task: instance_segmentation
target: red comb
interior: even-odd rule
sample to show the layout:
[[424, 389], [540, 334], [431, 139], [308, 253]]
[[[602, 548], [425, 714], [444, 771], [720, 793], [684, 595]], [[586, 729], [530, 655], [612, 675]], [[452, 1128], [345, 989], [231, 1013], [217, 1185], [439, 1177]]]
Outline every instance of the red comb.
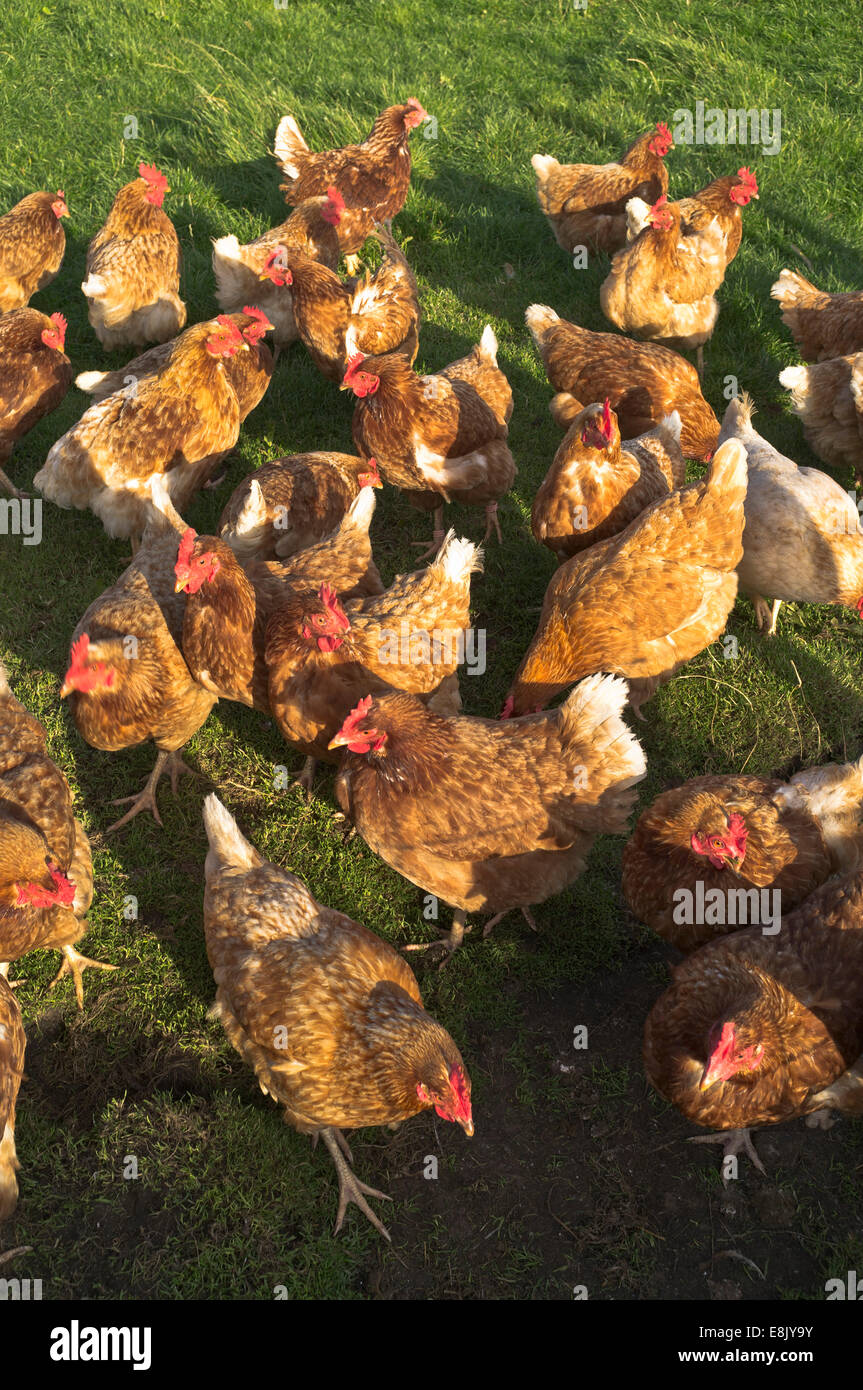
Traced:
[[65, 335], [67, 328], [67, 320], [61, 313], [57, 312], [50, 315], [51, 322], [53, 322], [61, 335]]
[[255, 319], [259, 322], [266, 325], [268, 329], [273, 327], [264, 313], [259, 309], [253, 306], [244, 306], [243, 313]]
[[663, 193], [660, 197], [650, 209], [651, 213], [656, 211], [664, 206], [667, 202], [667, 195]]
[[610, 400], [606, 396], [603, 409], [603, 421], [602, 428], [606, 438], [610, 439], [612, 434], [612, 428], [610, 404]]
[[146, 182], [155, 187], [167, 187], [167, 178], [165, 174], [154, 165], [147, 165], [142, 162], [138, 168], [139, 175]]
[[349, 359], [344, 376], [345, 380], [354, 374], [365, 359], [364, 353], [357, 352]]
[[657, 120], [655, 128], [658, 134], [665, 139], [671, 139], [671, 133], [667, 123]]
[[337, 621], [344, 631], [350, 631], [350, 623], [340, 603], [337, 591], [325, 582], [323, 582], [318, 593], [319, 600], [325, 608]]
[[72, 643], [70, 650], [70, 669], [77, 667], [83, 667], [87, 660], [89, 645], [89, 634], [83, 633], [77, 640]]
[[65, 193], [61, 188], [56, 191], [55, 197], [61, 199], [65, 202]]
[[189, 527], [184, 533], [181, 539], [178, 552], [177, 565], [187, 566], [191, 563], [192, 553], [197, 536], [193, 528]]
[[343, 734], [348, 734], [356, 730], [358, 726], [366, 716], [372, 704], [372, 696], [370, 695], [360, 701], [357, 706], [353, 709], [345, 720], [341, 732]]
[[344, 198], [339, 190], [335, 185], [331, 185], [327, 190], [327, 198], [339, 212], [343, 212], [345, 208]]

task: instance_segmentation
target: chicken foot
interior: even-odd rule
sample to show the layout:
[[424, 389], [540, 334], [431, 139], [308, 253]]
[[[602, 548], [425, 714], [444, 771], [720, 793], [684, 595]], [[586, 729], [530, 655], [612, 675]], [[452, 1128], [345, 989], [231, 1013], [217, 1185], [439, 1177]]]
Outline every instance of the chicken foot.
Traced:
[[158, 809], [155, 796], [156, 787], [164, 772], [169, 770], [172, 794], [176, 797], [178, 790], [178, 780], [183, 771], [193, 776], [199, 775], [182, 760], [179, 749], [172, 752], [161, 750], [158, 755], [154, 769], [145, 786], [140, 793], [117, 799], [110, 804], [115, 805], [132, 803], [131, 809], [108, 828], [106, 834], [118, 829], [143, 811], [150, 810], [156, 822], [161, 828], [163, 824]]
[[1, 467], [0, 469], [0, 492], [5, 492], [17, 499], [25, 499], [29, 494], [21, 491], [13, 484]]
[[[484, 925], [482, 934], [484, 939], [488, 937], [493, 929], [507, 914], [515, 909], [507, 909], [498, 913], [488, 920]], [[530, 911], [527, 907], [522, 907], [520, 910], [532, 931], [538, 932], [538, 927]]]
[[350, 1149], [341, 1131], [335, 1127], [327, 1127], [319, 1131], [332, 1158], [338, 1174], [340, 1187], [339, 1202], [335, 1231], [336, 1235], [342, 1226], [347, 1207], [351, 1203], [356, 1204], [374, 1226], [387, 1240], [392, 1241], [388, 1231], [365, 1200], [366, 1196], [387, 1200], [392, 1200], [389, 1196], [361, 1182], [352, 1170], [353, 1161]]
[[[433, 537], [431, 543], [418, 558], [418, 563], [438, 554], [445, 537], [445, 532], [443, 526], [443, 504], [435, 509]], [[412, 542], [412, 547], [422, 546], [424, 542]]]
[[64, 958], [57, 974], [48, 987], [53, 989], [66, 974], [72, 974], [74, 981], [75, 991], [79, 1009], [83, 1011], [83, 970], [87, 968], [96, 968], [106, 971], [113, 971], [119, 968], [114, 965], [95, 961], [80, 954], [70, 945], [65, 945], [60, 948]]
[[[743, 1128], [729, 1131], [723, 1131], [709, 1135], [695, 1136], [689, 1139], [688, 1142], [703, 1144], [723, 1144], [723, 1159], [743, 1153], [750, 1158], [754, 1165], [761, 1173], [766, 1175], [766, 1170], [754, 1147], [749, 1128]], [[723, 1183], [727, 1185], [727, 1180], [723, 1175]]]
[[311, 797], [317, 763], [317, 759], [312, 756], [307, 756], [304, 762], [302, 770], [294, 781], [293, 785], [298, 787], [307, 797]]
[[771, 611], [763, 597], [759, 595], [752, 595], [752, 600], [755, 610], [756, 619], [759, 631], [764, 632], [770, 637], [775, 636], [778, 616], [782, 601], [778, 599], [774, 600]]
[[454, 952], [462, 945], [465, 933], [471, 929], [466, 926], [466, 914], [464, 910], [459, 909], [454, 912], [452, 928], [449, 932], [442, 932], [442, 939], [429, 943], [407, 945], [403, 949], [407, 951], [443, 950], [444, 955], [439, 968], [443, 969], [450, 961]]
[[503, 540], [502, 534], [498, 517], [498, 504], [496, 500], [488, 503], [485, 510], [486, 514], [486, 529], [484, 541], [488, 541], [492, 533], [493, 529], [496, 533], [498, 541], [502, 544]]

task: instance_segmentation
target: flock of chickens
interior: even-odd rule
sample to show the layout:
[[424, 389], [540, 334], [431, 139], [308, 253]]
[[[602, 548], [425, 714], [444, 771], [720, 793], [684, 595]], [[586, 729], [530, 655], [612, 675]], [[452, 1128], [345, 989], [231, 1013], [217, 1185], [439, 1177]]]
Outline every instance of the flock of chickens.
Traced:
[[[462, 943], [468, 913], [525, 913], [576, 880], [598, 834], [627, 834], [646, 757], [624, 717], [721, 634], [740, 588], [772, 634], [782, 599], [863, 607], [863, 538], [854, 501], [826, 472], [799, 467], [754, 430], [749, 397], [731, 400], [721, 425], [701, 393], [699, 374], [675, 349], [702, 349], [718, 319], [716, 292], [741, 243], [742, 211], [759, 191], [748, 167], [674, 203], [667, 200], [670, 134], [664, 123], [639, 137], [616, 164], [565, 166], [536, 154], [539, 202], [563, 248], [613, 254], [601, 306], [622, 334], [589, 332], [535, 303], [525, 317], [555, 393], [550, 409], [566, 433], [532, 505], [532, 533], [560, 559], [499, 720], [461, 716], [458, 677], [480, 548], [443, 526], [449, 500], [484, 507], [488, 541], [517, 470], [506, 439], [513, 400], [490, 326], [468, 355], [430, 376], [414, 372], [421, 314], [414, 275], [390, 228], [410, 186], [409, 134], [427, 115], [415, 98], [382, 112], [363, 145], [312, 154], [292, 116], [281, 120], [274, 145], [291, 216], [248, 246], [227, 235], [213, 244], [219, 315], [189, 328], [179, 290], [179, 242], [162, 204], [169, 187], [162, 171], [142, 163], [89, 247], [83, 291], [102, 345], [145, 349], [122, 369], [77, 376], [93, 403], [49, 452], [34, 485], [57, 506], [93, 510], [111, 536], [132, 538], [133, 563], [80, 617], [60, 692], [83, 739], [108, 753], [152, 740], [159, 753], [147, 785], [111, 830], [148, 808], [158, 823], [157, 782], [184, 772], [181, 750], [222, 698], [270, 712], [287, 744], [306, 756], [300, 782], [310, 794], [318, 759], [338, 763], [337, 798], [347, 820], [387, 865], [455, 910], [443, 961]], [[650, 1082], [687, 1117], [760, 1164], [747, 1130], [795, 1115], [863, 1109], [863, 760], [802, 771], [787, 784], [745, 775], [701, 777], [661, 794], [641, 815], [624, 851], [623, 893], [635, 916], [686, 955], [646, 1022], [644, 1058]], [[215, 794], [202, 810], [208, 839], [204, 924], [219, 1017], [229, 1038], [297, 1130], [324, 1139], [340, 1176], [338, 1228], [351, 1201], [386, 1235], [367, 1198], [384, 1196], [357, 1179], [343, 1130], [403, 1120], [428, 1107], [473, 1134], [470, 1075], [453, 1040], [424, 1010], [414, 973], [391, 945], [316, 899], [298, 878], [261, 857]], [[17, 1203], [14, 1115], [26, 1041], [8, 965], [34, 949], [60, 949], [83, 1008], [83, 968], [112, 969], [77, 952], [94, 889], [89, 843], [40, 724], [19, 704], [0, 671], [0, 1218]], [[26, 307], [56, 274], [64, 255], [65, 194], [32, 193], [0, 220], [0, 459], [72, 386], [63, 317]], [[268, 390], [275, 364], [266, 335], [279, 351], [299, 337], [323, 375], [354, 395], [353, 454], [310, 453], [273, 460], [244, 481], [225, 505], [217, 535], [198, 536], [181, 514], [236, 444], [242, 423]], [[782, 373], [813, 448], [831, 465], [863, 472], [863, 293], [827, 296], [787, 269], [772, 290], [808, 364]], [[378, 489], [386, 482], [435, 519], [428, 565], [383, 585], [368, 538]], [[781, 893], [782, 926], [768, 930], [743, 914], [767, 890]], [[382, 248], [373, 274], [357, 258], [369, 236]], [[682, 889], [711, 907], [695, 917], [679, 911]], [[710, 465], [702, 478], [685, 484], [685, 458]]]

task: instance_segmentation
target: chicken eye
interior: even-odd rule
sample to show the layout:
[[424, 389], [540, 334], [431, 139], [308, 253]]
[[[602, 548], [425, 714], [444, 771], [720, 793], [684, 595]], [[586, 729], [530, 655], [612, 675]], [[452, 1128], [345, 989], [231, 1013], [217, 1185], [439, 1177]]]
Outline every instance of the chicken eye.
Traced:
[[713, 848], [719, 849], [724, 848], [724, 842], [719, 837], [714, 837], [711, 841]]

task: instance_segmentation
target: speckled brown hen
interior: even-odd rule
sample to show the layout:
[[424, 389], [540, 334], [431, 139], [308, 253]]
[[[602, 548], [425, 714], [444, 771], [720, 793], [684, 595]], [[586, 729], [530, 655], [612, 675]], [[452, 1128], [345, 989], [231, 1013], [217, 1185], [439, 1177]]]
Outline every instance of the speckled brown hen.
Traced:
[[383, 595], [341, 603], [336, 590], [325, 582], [318, 591], [301, 591], [278, 607], [268, 622], [265, 651], [271, 708], [282, 735], [308, 758], [298, 783], [310, 792], [316, 760], [339, 761], [328, 745], [353, 707], [370, 692], [378, 694], [394, 688], [422, 696], [438, 713], [460, 713], [457, 668], [465, 653], [465, 632], [470, 622], [470, 575], [481, 568], [481, 551], [450, 533], [436, 559], [423, 571], [398, 576]]
[[729, 440], [718, 449], [706, 477], [652, 504], [622, 532], [563, 563], [549, 581], [535, 637], [517, 671], [504, 708], [504, 716], [543, 708], [560, 692], [590, 672], [611, 671], [628, 678], [630, 703], [636, 711], [655, 690], [723, 631], [737, 593], [736, 567], [741, 557], [747, 475], [745, 450], [737, 440]]
[[179, 751], [205, 722], [216, 698], [193, 679], [180, 648], [186, 597], [174, 593], [176, 552], [185, 525], [171, 506], [165, 483], [161, 478], [152, 487], [158, 509], [151, 507], [151, 520], [135, 558], [116, 583], [91, 604], [75, 629], [61, 697], [68, 697], [70, 711], [80, 734], [91, 746], [108, 752], [120, 751], [152, 739], [159, 751], [154, 770], [140, 795], [120, 799], [133, 807], [108, 829], [115, 830], [146, 809], [162, 825], [154, 793], [164, 771], [169, 770], [175, 795], [179, 776], [186, 768]]
[[813, 1113], [834, 1108], [856, 1114], [863, 1112], [863, 879], [860, 873], [826, 883], [783, 919], [779, 932], [767, 936], [758, 925], [704, 945], [674, 969], [672, 984], [654, 1005], [644, 1029], [644, 1065], [649, 1080], [662, 1096], [692, 1122], [721, 1132], [699, 1141], [722, 1143], [726, 1157], [745, 1151], [763, 1171], [749, 1136], [750, 1128], [812, 1114], [812, 1122], [829, 1128], [830, 1118]]
[[653, 204], [668, 189], [668, 173], [663, 159], [674, 146], [667, 124], [658, 121], [654, 129], [638, 136], [618, 162], [595, 166], [585, 164], [563, 165], [549, 155], [535, 154], [531, 161], [537, 176], [537, 195], [540, 207], [548, 219], [558, 244], [569, 253], [579, 246], [612, 251], [623, 245], [626, 237], [626, 202], [637, 195]]
[[410, 183], [411, 161], [409, 146], [409, 133], [426, 119], [427, 114], [417, 99], [412, 97], [406, 103], [386, 108], [376, 119], [364, 143], [318, 153], [310, 151], [295, 118], [289, 115], [282, 118], [276, 130], [274, 145], [276, 159], [287, 180], [281, 187], [287, 202], [295, 206], [307, 198], [325, 193], [332, 185], [338, 189], [346, 204], [339, 226], [340, 246], [349, 258], [360, 249], [376, 223], [391, 220], [403, 207]]
[[241, 560], [287, 558], [324, 539], [338, 528], [363, 486], [382, 487], [376, 460], [338, 453], [321, 451], [288, 456], [264, 465], [238, 485], [225, 507], [219, 520], [219, 533]]
[[636, 440], [622, 441], [618, 422], [607, 398], [604, 405], [591, 404], [575, 418], [538, 490], [532, 507], [531, 522], [534, 538], [563, 560], [623, 530], [652, 503], [685, 483], [685, 463], [680, 447], [680, 419], [676, 413]]
[[435, 513], [434, 538], [425, 555], [436, 552], [443, 538], [443, 503], [452, 500], [486, 507], [486, 541], [494, 530], [502, 540], [497, 514], [498, 499], [511, 487], [517, 469], [506, 441], [513, 404], [512, 390], [497, 361], [497, 339], [489, 325], [471, 352], [434, 375], [420, 377], [398, 353], [364, 358], [359, 353], [351, 360], [340, 389], [352, 391], [357, 400], [353, 422], [354, 443], [365, 457], [375, 456], [383, 479], [402, 489], [415, 507]]
[[69, 215], [64, 192], [60, 189], [56, 193], [40, 192], [29, 194], [0, 218], [0, 314], [26, 306], [34, 293], [45, 288], [58, 274], [65, 252], [65, 234], [61, 219]]
[[417, 354], [420, 311], [416, 281], [404, 253], [386, 229], [378, 225], [374, 234], [383, 247], [383, 259], [374, 274], [367, 270], [364, 277], [347, 285], [329, 268], [303, 252], [279, 247], [274, 251], [265, 272], [277, 284], [290, 286], [292, 309], [298, 334], [316, 366], [330, 380], [341, 382], [349, 362], [357, 353], [370, 354], [400, 353], [412, 365]]
[[234, 700], [266, 712], [270, 710], [267, 668], [264, 658], [267, 623], [271, 613], [296, 590], [318, 587], [328, 575], [347, 593], [366, 595], [383, 591], [380, 577], [372, 559], [368, 529], [374, 509], [374, 489], [364, 487], [334, 535], [283, 561], [249, 561], [244, 567], [227, 544], [218, 537], [196, 535], [190, 527], [183, 536], [176, 555], [175, 574], [177, 591], [188, 595], [182, 630], [182, 651], [195, 680], [219, 698]]
[[88, 303], [88, 319], [104, 348], [112, 349], [127, 345], [141, 346], [150, 342], [161, 343], [177, 335], [186, 323], [186, 306], [179, 297], [180, 249], [175, 228], [161, 206], [165, 195], [170, 189], [165, 175], [155, 166], [140, 163], [138, 177], [119, 189], [106, 221], [87, 248], [86, 277], [81, 287]]
[[616, 677], [595, 675], [582, 682], [561, 707], [547, 713], [504, 722], [470, 717], [440, 718], [413, 695], [395, 693], [362, 700], [330, 745], [347, 749], [336, 786], [339, 803], [370, 847], [405, 878], [457, 909], [444, 947], [449, 954], [463, 942], [466, 912], [488, 911], [496, 915], [484, 927], [484, 936], [509, 911], [520, 908], [533, 926], [528, 909], [560, 892], [581, 874], [597, 834], [623, 833], [635, 799], [634, 787], [645, 774], [644, 752], [621, 718], [627, 685]]
[[337, 268], [340, 256], [338, 227], [344, 208], [344, 201], [336, 188], [331, 188], [325, 196], [308, 199], [298, 206], [286, 221], [245, 245], [241, 245], [234, 234], [214, 240], [212, 264], [217, 284], [216, 297], [221, 308], [227, 312], [237, 311], [249, 302], [258, 305], [273, 324], [273, 338], [277, 349], [294, 342], [298, 335], [293, 311], [292, 294], [284, 277], [266, 270], [273, 256], [281, 248], [305, 253], [333, 271]]
[[0, 1222], [8, 1219], [14, 1212], [18, 1198], [17, 1170], [20, 1166], [16, 1155], [15, 1134], [16, 1101], [23, 1073], [26, 1039], [20, 1009], [13, 992], [4, 977], [0, 974]]
[[697, 370], [679, 354], [658, 344], [637, 342], [618, 334], [596, 333], [560, 318], [553, 309], [536, 303], [527, 309], [525, 318], [543, 362], [549, 380], [556, 393], [550, 404], [551, 414], [566, 429], [586, 404], [608, 397], [624, 436], [633, 439], [648, 431], [676, 409], [681, 419], [681, 447], [685, 456], [710, 461], [719, 436], [719, 420], [702, 395]]
[[116, 968], [81, 956], [73, 946], [86, 932], [86, 914], [93, 897], [92, 859], [85, 829], [74, 816], [70, 791], [65, 776], [47, 754], [47, 731], [12, 695], [4, 667], [0, 666], [0, 961], [5, 976], [10, 962], [38, 949], [60, 949], [64, 959], [54, 985], [68, 972], [73, 976], [79, 1008], [83, 1008], [82, 970], [88, 966], [109, 970]]
[[[863, 760], [843, 765], [831, 764], [796, 774], [789, 783], [742, 774], [702, 776], [662, 793], [641, 815], [623, 854], [623, 892], [635, 916], [685, 953], [744, 924], [751, 904], [750, 890], [775, 889], [782, 912], [791, 911], [832, 874], [853, 872], [863, 863]], [[703, 914], [711, 921], [686, 921], [700, 882], [706, 900], [709, 893], [715, 906]]]
[[208, 956], [217, 988], [214, 1010], [233, 1046], [253, 1069], [263, 1091], [284, 1107], [286, 1121], [301, 1133], [322, 1137], [338, 1171], [340, 1192], [336, 1231], [340, 1229], [348, 1203], [353, 1201], [388, 1240], [388, 1233], [364, 1198], [385, 1196], [356, 1179], [343, 1130], [401, 1122], [433, 1105], [440, 1118], [460, 1124], [469, 1137], [473, 1134], [470, 1081], [462, 1057], [448, 1033], [425, 1012], [414, 974], [391, 946], [345, 915], [318, 903], [300, 879], [261, 858], [215, 795], [205, 800], [204, 820], [210, 846], [205, 865], [204, 923]]
[[[5, 464], [12, 452], [15, 441], [21, 438], [41, 419], [57, 407], [68, 391], [72, 377], [71, 362], [63, 351], [67, 324], [63, 314], [55, 313], [49, 317], [35, 309], [20, 308], [0, 316], [0, 465]], [[0, 488], [16, 496], [21, 495], [0, 467]]]
[[853, 469], [857, 487], [863, 485], [863, 350], [855, 354], [837, 357], [815, 363], [785, 368], [779, 375], [779, 381], [791, 394], [793, 411], [801, 420], [806, 439], [813, 451], [830, 466], [836, 469]]
[[863, 290], [831, 294], [820, 290], [798, 273], [785, 268], [771, 288], [771, 296], [780, 302], [782, 321], [788, 327], [805, 362], [819, 361], [856, 353], [863, 349]]
[[[190, 328], [171, 345], [132, 361], [123, 372], [125, 385], [116, 386], [118, 374], [111, 373], [114, 390], [91, 406], [77, 423], [53, 445], [33, 484], [60, 507], [90, 508], [100, 519], [111, 537], [141, 535], [150, 513], [150, 487], [154, 476], [164, 474], [172, 502], [181, 512], [237, 441], [242, 420], [264, 395], [272, 372], [272, 355], [262, 339], [270, 324], [259, 311], [251, 307], [241, 315], [221, 316]], [[99, 390], [102, 382], [88, 381]]]

